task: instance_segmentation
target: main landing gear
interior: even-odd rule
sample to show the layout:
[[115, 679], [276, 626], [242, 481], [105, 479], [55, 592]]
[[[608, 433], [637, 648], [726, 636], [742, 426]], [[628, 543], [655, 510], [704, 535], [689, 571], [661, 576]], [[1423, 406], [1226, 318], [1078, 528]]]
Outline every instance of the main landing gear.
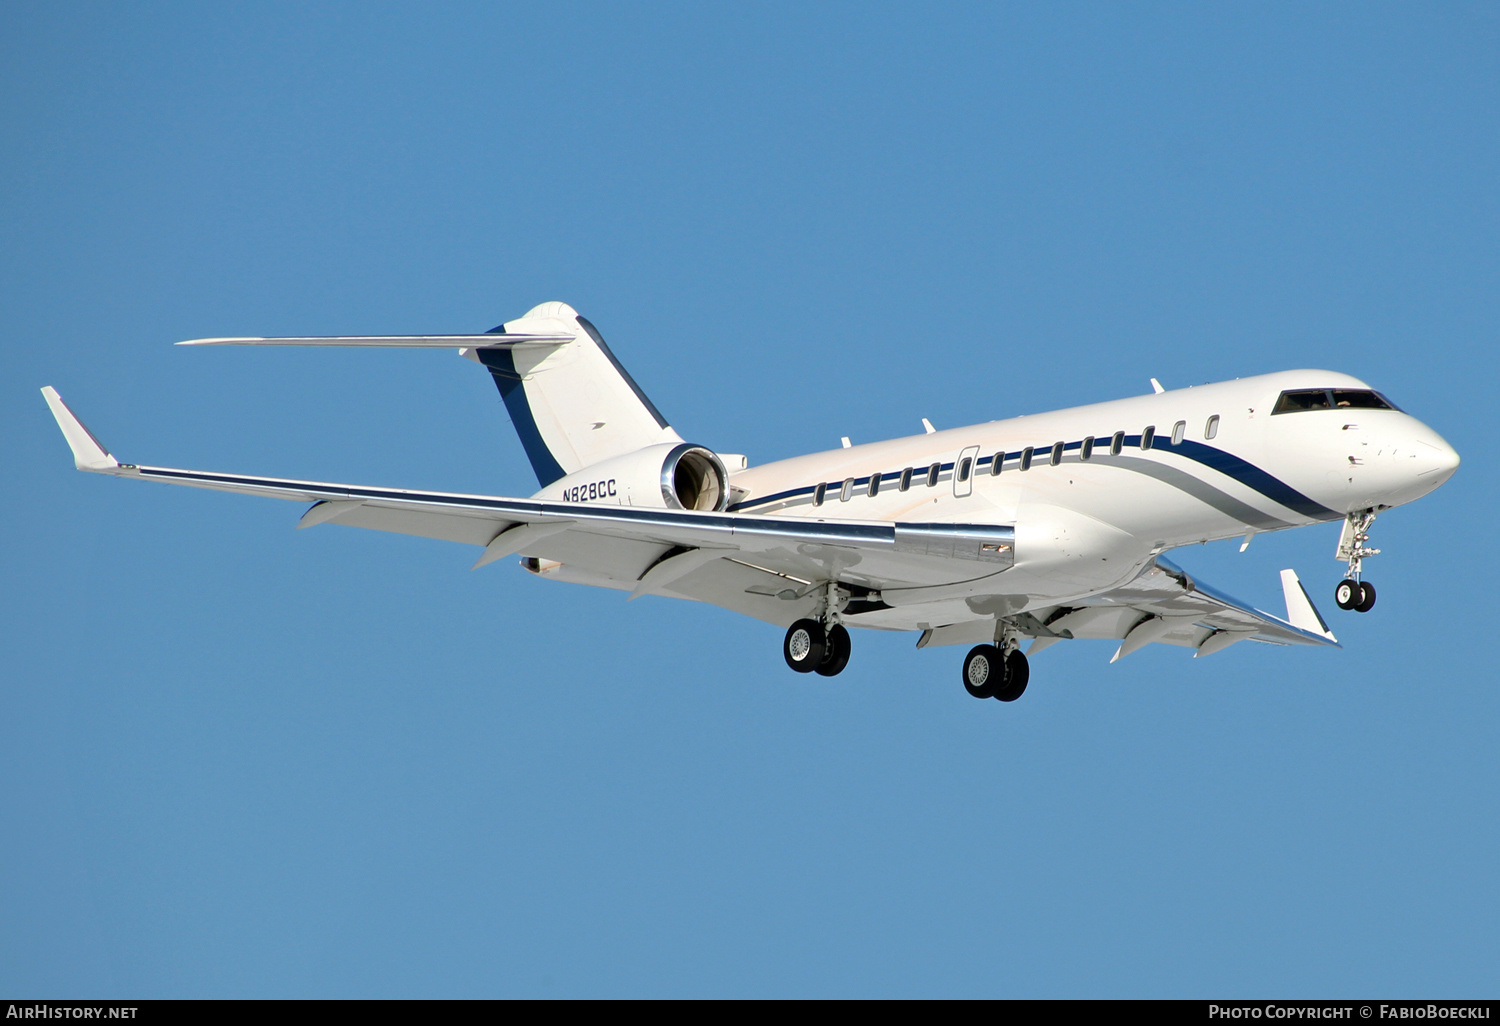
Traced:
[[1371, 582], [1360, 580], [1363, 559], [1378, 554], [1381, 550], [1368, 547], [1369, 531], [1377, 515], [1373, 508], [1348, 514], [1340, 537], [1336, 558], [1348, 563], [1348, 575], [1335, 588], [1335, 600], [1340, 609], [1368, 612], [1376, 603], [1376, 591]]
[[839, 621], [838, 611], [846, 600], [846, 594], [840, 592], [835, 583], [830, 582], [827, 587], [824, 615], [818, 619], [806, 618], [797, 620], [789, 628], [784, 639], [783, 652], [787, 665], [796, 672], [813, 672], [830, 677], [839, 674], [848, 664], [852, 651], [852, 642], [848, 631]]
[[1020, 636], [1012, 627], [1002, 623], [997, 630], [996, 643], [977, 646], [965, 658], [962, 672], [964, 687], [970, 696], [981, 699], [994, 698], [1004, 702], [1014, 701], [1023, 694], [1029, 681], [1029, 664], [1024, 654], [1019, 651]]
[[975, 698], [994, 698], [1004, 702], [1015, 701], [1025, 691], [1029, 678], [1029, 665], [1025, 656], [1019, 650], [1006, 654], [995, 645], [980, 645], [971, 650], [963, 663], [963, 683], [968, 693]]
[[835, 676], [847, 666], [852, 650], [852, 644], [848, 630], [839, 623], [827, 628], [821, 621], [808, 618], [795, 621], [788, 630], [784, 640], [783, 653], [787, 666], [798, 672], [815, 672], [824, 676]]

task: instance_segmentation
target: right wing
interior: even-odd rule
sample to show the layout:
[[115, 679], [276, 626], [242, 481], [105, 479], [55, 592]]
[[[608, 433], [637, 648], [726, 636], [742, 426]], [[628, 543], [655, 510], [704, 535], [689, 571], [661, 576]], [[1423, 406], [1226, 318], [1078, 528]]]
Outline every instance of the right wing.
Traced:
[[[1120, 640], [1112, 662], [1154, 642], [1196, 648], [1195, 655], [1209, 655], [1244, 639], [1279, 645], [1323, 645], [1339, 647], [1339, 643], [1314, 607], [1293, 570], [1282, 570], [1281, 578], [1288, 616], [1284, 619], [1255, 608], [1193, 578], [1160, 555], [1151, 560], [1134, 579], [1112, 590], [1057, 606], [1036, 609], [1019, 617], [1021, 632], [1037, 640], [1029, 651], [1034, 653], [1060, 640], [1079, 638]], [[925, 633], [918, 646], [988, 642], [993, 632], [993, 621], [977, 620], [938, 628]]]

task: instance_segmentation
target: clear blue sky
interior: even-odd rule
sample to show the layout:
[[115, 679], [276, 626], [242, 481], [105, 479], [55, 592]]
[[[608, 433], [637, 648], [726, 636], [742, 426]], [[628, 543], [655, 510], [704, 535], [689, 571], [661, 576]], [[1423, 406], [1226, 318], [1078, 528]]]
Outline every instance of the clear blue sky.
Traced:
[[[1500, 316], [1500, 16], [1493, 5], [117, 4], [6, 3], [0, 14], [0, 941], [0, 993], [37, 996], [1034, 995], [1493, 996], [1500, 987], [1500, 697], [1494, 665], [1497, 327]], [[299, 506], [78, 475], [36, 389], [53, 383], [121, 458], [171, 465], [516, 495], [536, 486], [490, 381], [470, 363], [436, 352], [173, 350], [171, 341], [209, 335], [481, 331], [552, 298], [584, 311], [685, 437], [759, 461], [860, 441], [1144, 392], [1154, 374], [1170, 387], [1305, 365], [1359, 373], [1452, 441], [1465, 463], [1447, 487], [1377, 523], [1379, 606], [1364, 618], [1333, 609], [1335, 525], [1177, 553], [1180, 562], [1229, 592], [1279, 610], [1278, 569], [1295, 566], [1347, 647], [1331, 652], [1241, 645], [1207, 660], [1157, 645], [1110, 666], [1108, 643], [1061, 644], [1034, 660], [1031, 690], [1012, 707], [965, 696], [956, 649], [916, 651], [909, 635], [858, 633], [851, 667], [837, 680], [797, 678], [781, 664], [780, 630], [702, 606], [538, 582], [507, 561], [470, 574], [471, 549], [333, 526], [294, 532]]]

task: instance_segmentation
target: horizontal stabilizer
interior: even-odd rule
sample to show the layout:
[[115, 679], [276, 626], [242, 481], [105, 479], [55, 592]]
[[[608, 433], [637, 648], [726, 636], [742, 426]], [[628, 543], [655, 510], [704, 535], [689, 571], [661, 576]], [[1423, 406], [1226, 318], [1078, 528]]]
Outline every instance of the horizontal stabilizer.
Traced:
[[64, 403], [55, 388], [46, 385], [41, 391], [72, 452], [77, 469], [89, 471], [105, 471], [117, 469], [119, 464]]
[[404, 348], [509, 348], [519, 345], [560, 345], [574, 340], [577, 336], [570, 334], [498, 334], [481, 334], [390, 336], [306, 337], [233, 337], [194, 339], [175, 343], [182, 346], [217, 345], [307, 346], [379, 347]]

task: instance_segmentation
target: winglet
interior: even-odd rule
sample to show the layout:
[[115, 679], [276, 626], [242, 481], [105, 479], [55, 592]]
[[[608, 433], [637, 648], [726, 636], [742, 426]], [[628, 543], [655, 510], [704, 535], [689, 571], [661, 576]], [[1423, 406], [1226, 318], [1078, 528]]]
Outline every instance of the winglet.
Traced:
[[1336, 639], [1311, 601], [1294, 570], [1285, 568], [1280, 573], [1287, 610], [1287, 622], [1293, 626], [1309, 632], [1322, 635], [1336, 643]]
[[119, 464], [83, 424], [61, 399], [55, 388], [46, 385], [41, 391], [73, 454], [77, 470], [110, 472], [118, 468]]

